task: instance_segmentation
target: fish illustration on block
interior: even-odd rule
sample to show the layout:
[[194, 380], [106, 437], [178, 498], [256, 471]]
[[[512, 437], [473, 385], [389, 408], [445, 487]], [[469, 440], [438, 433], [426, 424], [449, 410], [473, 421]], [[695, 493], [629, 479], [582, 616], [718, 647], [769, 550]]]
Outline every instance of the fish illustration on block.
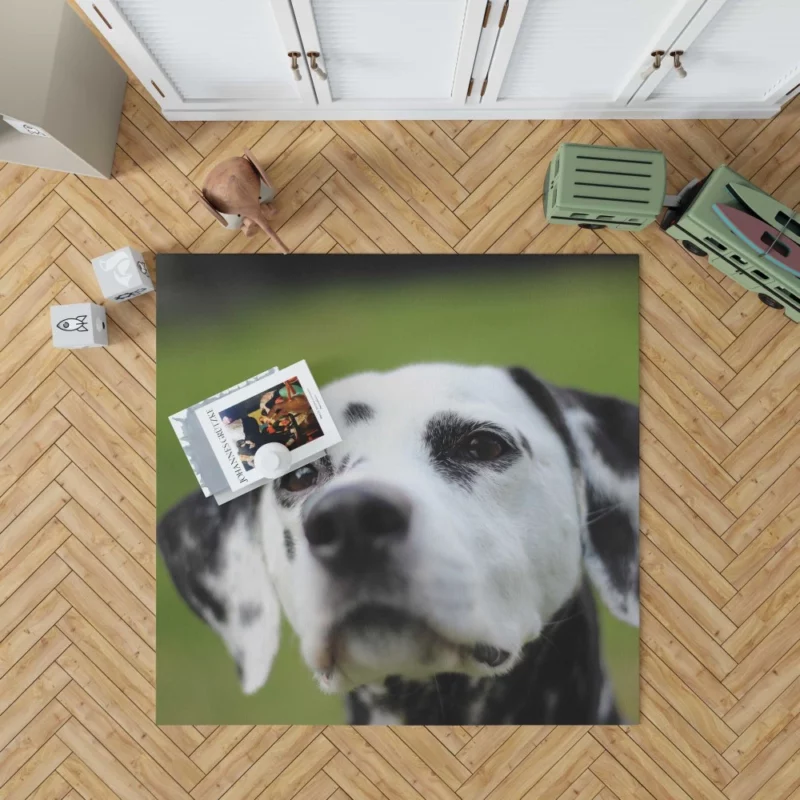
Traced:
[[800, 216], [790, 208], [777, 201], [769, 195], [745, 185], [733, 183], [728, 183], [727, 190], [754, 215], [775, 228], [800, 246]]
[[81, 315], [76, 317], [66, 318], [57, 323], [58, 328], [63, 331], [88, 332], [87, 315]]
[[777, 229], [758, 218], [726, 204], [714, 204], [712, 208], [728, 228], [760, 255], [776, 266], [793, 274], [800, 275], [800, 245], [784, 235]]

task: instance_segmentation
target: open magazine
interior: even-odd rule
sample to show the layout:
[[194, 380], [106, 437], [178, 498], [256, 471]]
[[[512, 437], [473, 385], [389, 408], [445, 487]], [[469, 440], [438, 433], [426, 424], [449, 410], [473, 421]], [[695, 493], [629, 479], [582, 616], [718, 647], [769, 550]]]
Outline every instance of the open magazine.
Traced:
[[170, 416], [170, 420], [204, 493], [222, 503], [264, 484], [278, 476], [267, 476], [260, 470], [256, 453], [262, 447], [279, 445], [289, 452], [282, 475], [323, 456], [326, 449], [339, 442], [341, 438], [306, 362], [301, 361], [284, 369], [274, 368]]

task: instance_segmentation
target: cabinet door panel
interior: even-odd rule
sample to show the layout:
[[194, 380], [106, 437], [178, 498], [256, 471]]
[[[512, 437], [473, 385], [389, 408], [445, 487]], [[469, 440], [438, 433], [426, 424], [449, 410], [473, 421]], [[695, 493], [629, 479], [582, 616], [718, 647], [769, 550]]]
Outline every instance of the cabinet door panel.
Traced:
[[[86, 13], [97, 20], [97, 10], [103, 15], [97, 26], [164, 107], [186, 109], [198, 106], [224, 108], [256, 108], [268, 105], [292, 107], [316, 104], [309, 80], [294, 81], [287, 52], [299, 49], [299, 41], [288, 0], [161, 0], [77, 0]], [[154, 92], [150, 81], [157, 83], [160, 92]], [[147, 77], [158, 73], [158, 80]]]
[[671, 48], [685, 50], [682, 61], [688, 75], [682, 80], [674, 69], [669, 69], [651, 91], [637, 94], [637, 101], [643, 94], [650, 103], [750, 101], [777, 101], [800, 80], [800, 0], [726, 0], [698, 33], [689, 40], [682, 37]]
[[320, 104], [396, 107], [404, 105], [448, 105], [454, 102], [463, 103], [486, 0], [293, 0], [293, 7], [305, 53], [320, 52], [320, 65], [328, 75], [327, 82], [314, 75], [312, 79]]
[[508, 23], [500, 33], [497, 48], [490, 72], [485, 101], [513, 105], [552, 105], [558, 103], [596, 105], [624, 104], [641, 84], [640, 73], [651, 60], [650, 53], [659, 48], [686, 24], [704, 0], [635, 0], [604, 0], [600, 2], [584, 0], [511, 0]]

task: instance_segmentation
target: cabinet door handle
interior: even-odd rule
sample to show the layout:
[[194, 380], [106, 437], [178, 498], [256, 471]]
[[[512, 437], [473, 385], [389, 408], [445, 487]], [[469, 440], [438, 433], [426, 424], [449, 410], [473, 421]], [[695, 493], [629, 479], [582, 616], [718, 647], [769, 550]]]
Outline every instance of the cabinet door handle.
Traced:
[[291, 60], [290, 68], [291, 68], [294, 80], [297, 81], [302, 81], [302, 75], [300, 71], [298, 60], [302, 54], [299, 52], [293, 51], [288, 53], [288, 55]]
[[317, 59], [321, 57], [320, 53], [315, 51], [311, 51], [306, 54], [310, 61], [310, 69], [323, 81], [327, 81], [327, 74], [317, 63]]
[[677, 73], [678, 77], [682, 79], [687, 76], [687, 72], [683, 65], [680, 58], [684, 55], [684, 51], [680, 50], [672, 51], [671, 50], [670, 55], [673, 59], [674, 67]]
[[662, 62], [665, 52], [660, 50], [652, 51], [651, 55], [653, 59], [653, 63], [644, 71], [641, 74], [641, 79], [645, 80], [650, 77], [653, 73], [661, 67]]

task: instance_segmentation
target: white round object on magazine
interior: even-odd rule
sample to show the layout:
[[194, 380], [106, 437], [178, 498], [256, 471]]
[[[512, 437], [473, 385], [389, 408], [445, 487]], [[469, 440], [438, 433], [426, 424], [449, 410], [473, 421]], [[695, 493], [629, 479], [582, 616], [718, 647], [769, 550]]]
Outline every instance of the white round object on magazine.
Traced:
[[291, 455], [290, 451], [286, 446], [276, 442], [272, 442], [261, 446], [256, 451], [254, 457], [254, 463], [256, 470], [260, 472], [263, 477], [270, 478], [275, 478], [279, 477], [287, 471], [291, 465]]

